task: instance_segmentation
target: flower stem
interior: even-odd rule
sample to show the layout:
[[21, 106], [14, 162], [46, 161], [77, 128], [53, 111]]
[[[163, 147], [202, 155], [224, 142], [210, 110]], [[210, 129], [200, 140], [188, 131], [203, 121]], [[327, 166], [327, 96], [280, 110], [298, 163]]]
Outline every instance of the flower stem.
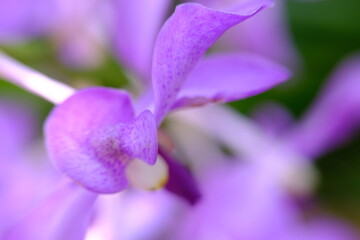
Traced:
[[0, 77], [29, 91], [55, 104], [58, 104], [62, 102], [75, 92], [75, 90], [69, 86], [58, 81], [52, 79], [26, 66], [12, 58], [0, 51]]

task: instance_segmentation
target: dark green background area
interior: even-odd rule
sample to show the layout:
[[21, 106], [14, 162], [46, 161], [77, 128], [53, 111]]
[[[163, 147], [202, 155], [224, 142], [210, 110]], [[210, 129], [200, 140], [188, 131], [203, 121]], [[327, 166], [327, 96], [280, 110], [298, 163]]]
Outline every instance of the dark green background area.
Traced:
[[[300, 117], [311, 103], [338, 63], [346, 57], [360, 51], [360, 0], [288, 0], [286, 4], [288, 24], [296, 46], [303, 60], [303, 71], [292, 79], [293, 83], [272, 90], [256, 97], [230, 104], [233, 107], [246, 114], [264, 101], [274, 101], [286, 106], [296, 118]], [[346, 218], [360, 226], [360, 134], [357, 134], [352, 140], [319, 159], [316, 164], [320, 174], [320, 181], [316, 194], [318, 200], [324, 211]], [[54, 47], [44, 40], [35, 40], [20, 46], [4, 47], [0, 48], [23, 62], [52, 76], [56, 76], [63, 81], [70, 79], [90, 79], [90, 83], [108, 86], [120, 87], [127, 84], [125, 74], [113, 56], [108, 56], [102, 66], [96, 69], [79, 71], [71, 69], [61, 64], [56, 58], [56, 53]], [[23, 99], [32, 105], [43, 120], [52, 106], [41, 99], [0, 80], [0, 96], [5, 95]]]

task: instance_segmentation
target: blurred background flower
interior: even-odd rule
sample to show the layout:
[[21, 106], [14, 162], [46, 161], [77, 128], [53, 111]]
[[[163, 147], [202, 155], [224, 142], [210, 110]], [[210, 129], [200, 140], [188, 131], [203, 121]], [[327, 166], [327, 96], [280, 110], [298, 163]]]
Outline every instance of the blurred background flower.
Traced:
[[[354, 232], [360, 228], [360, 161], [360, 137], [358, 129], [360, 122], [360, 62], [357, 53], [360, 49], [360, 2], [356, 0], [297, 1], [293, 0], [278, 0], [274, 7], [267, 9], [225, 34], [209, 51], [209, 56], [225, 52], [247, 52], [260, 54], [289, 67], [293, 72], [293, 77], [286, 83], [260, 95], [227, 105], [233, 110], [225, 109], [198, 112], [207, 124], [193, 125], [191, 113], [171, 116], [164, 124], [166, 146], [192, 171], [198, 182], [203, 195], [199, 204], [192, 207], [164, 190], [148, 192], [133, 188], [113, 196], [99, 196], [93, 212], [92, 207], [94, 196], [67, 185], [63, 189], [60, 174], [50, 166], [42, 144], [42, 125], [51, 108], [50, 104], [0, 79], [0, 157], [2, 169], [0, 173], [0, 216], [0, 235], [5, 232], [15, 239], [20, 237], [14, 233], [28, 224], [30, 217], [16, 224], [26, 213], [35, 214], [43, 212], [42, 207], [30, 210], [45, 198], [45, 209], [51, 209], [61, 220], [48, 229], [47, 237], [56, 238], [68, 233], [75, 239], [84, 234], [83, 228], [72, 228], [64, 223], [76, 220], [85, 226], [90, 225], [85, 239], [174, 239], [174, 234], [180, 239], [255, 239], [327, 239], [355, 239]], [[0, 50], [36, 69], [76, 88], [97, 85], [126, 88], [137, 96], [150, 85], [152, 52], [156, 36], [161, 26], [180, 1], [159, 1], [152, 3], [143, 0], [129, 1], [58, 1], [4, 0], [0, 9]], [[210, 7], [224, 8], [238, 1], [197, 0]], [[54, 211], [57, 197], [64, 208]], [[47, 215], [42, 213], [39, 223], [47, 222]], [[145, 104], [151, 96], [146, 95], [139, 102]], [[80, 209], [74, 215], [68, 214], [75, 208]], [[79, 208], [78, 200], [85, 208]], [[49, 198], [44, 196], [55, 191]], [[67, 194], [74, 191], [80, 195]], [[30, 234], [40, 234], [35, 230]], [[15, 228], [7, 229], [14, 224]]]

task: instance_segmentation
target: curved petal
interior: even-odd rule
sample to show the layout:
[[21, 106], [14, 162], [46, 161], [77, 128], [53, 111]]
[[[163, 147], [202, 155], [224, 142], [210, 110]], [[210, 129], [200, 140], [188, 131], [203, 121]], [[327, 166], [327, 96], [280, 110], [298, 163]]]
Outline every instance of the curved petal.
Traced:
[[320, 96], [302, 120], [293, 130], [289, 136], [295, 148], [302, 153], [312, 157], [316, 157], [331, 148], [341, 143], [352, 135], [356, 127], [359, 127], [360, 115], [360, 55], [347, 60], [338, 68], [328, 84], [322, 92]]
[[155, 98], [155, 115], [158, 125], [173, 104], [182, 84], [190, 72], [198, 61], [206, 51], [226, 30], [253, 15], [263, 8], [273, 2], [271, 1], [259, 1], [254, 1], [236, 7], [233, 11], [229, 12], [219, 11], [207, 8], [199, 4], [191, 3], [179, 5], [172, 16], [166, 22], [160, 32], [157, 39], [154, 50], [152, 74]]
[[116, 14], [114, 28], [114, 42], [117, 56], [126, 66], [132, 73], [141, 78], [141, 80], [150, 81], [151, 59], [155, 40], [162, 23], [164, 20], [171, 1], [167, 0], [158, 0], [154, 1], [142, 0], [135, 0], [129, 1], [117, 0], [115, 3]]
[[[225, 51], [247, 51], [265, 56], [272, 60], [290, 67], [296, 67], [300, 63], [300, 59], [290, 35], [285, 16], [286, 12], [285, 5], [285, 1], [277, 1], [275, 6], [267, 9], [254, 17], [231, 29], [223, 35], [215, 45], [214, 47], [218, 50]], [[209, 0], [197, 0], [201, 3], [209, 4], [212, 7], [217, 4], [224, 4], [224, 0], [217, 1]]]
[[35, 239], [42, 240], [51, 239], [58, 240], [65, 239], [74, 240], [83, 239], [85, 235], [87, 227], [90, 221], [93, 205], [97, 195], [86, 190], [78, 186], [74, 183], [67, 183], [52, 194], [42, 203], [38, 206], [23, 219], [12, 227], [6, 234], [4, 239], [11, 240], [21, 239], [28, 240]]
[[206, 58], [197, 65], [186, 80], [178, 95], [177, 99], [172, 108], [186, 107], [203, 105], [212, 102], [228, 102], [250, 97], [265, 91], [283, 82], [290, 76], [290, 72], [285, 68], [273, 62], [259, 56], [248, 54], [224, 54], [222, 55], [216, 55]]
[[46, 141], [50, 155], [55, 165], [67, 175], [87, 188], [98, 193], [113, 193], [124, 189], [127, 185], [124, 169], [127, 163], [134, 158], [139, 158], [150, 164], [155, 162], [157, 154], [157, 130], [153, 115], [148, 111], [144, 111], [138, 118], [134, 119], [134, 112], [127, 92], [106, 88], [97, 87], [79, 91], [60, 105], [52, 112], [46, 123], [45, 129]]

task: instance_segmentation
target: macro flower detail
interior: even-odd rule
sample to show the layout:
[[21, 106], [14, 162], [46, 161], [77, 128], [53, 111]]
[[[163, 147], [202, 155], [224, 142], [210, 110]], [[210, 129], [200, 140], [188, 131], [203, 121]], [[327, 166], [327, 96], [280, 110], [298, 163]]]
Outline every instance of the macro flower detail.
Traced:
[[[338, 65], [341, 59], [358, 45], [359, 28], [353, 32], [360, 23], [349, 17], [356, 16], [355, 0], [349, 0], [339, 3], [323, 1], [248, 0], [114, 0], [110, 1], [84, 0], [3, 0], [0, 17], [0, 240], [183, 240], [187, 239], [206, 240], [358, 240], [359, 217], [358, 195], [359, 142], [355, 134], [360, 125], [360, 54], [354, 54]], [[292, 75], [294, 80], [257, 97], [229, 104], [222, 104], [255, 96], [287, 81]], [[337, 65], [328, 82], [323, 82], [335, 65]], [[336, 149], [353, 136], [355, 141]]]
[[127, 186], [124, 170], [127, 163], [133, 159], [138, 158], [150, 164], [154, 164], [157, 156], [157, 130], [155, 122], [150, 111], [145, 111], [135, 118], [130, 98], [126, 92], [114, 89], [97, 87], [83, 90], [76, 93], [55, 109], [48, 119], [45, 126], [45, 135], [50, 156], [58, 167], [69, 176], [89, 189], [101, 193], [110, 193], [120, 191]]
[[[137, 158], [142, 160], [149, 164], [154, 164], [157, 156], [157, 129], [168, 112], [174, 108], [190, 106], [198, 106], [215, 101], [224, 102], [241, 99], [264, 91], [286, 80], [290, 74], [288, 70], [276, 64], [257, 56], [236, 54], [210, 57], [200, 62], [197, 69], [196, 63], [211, 45], [225, 30], [251, 16], [272, 1], [260, 1], [245, 8], [239, 8], [238, 13], [228, 13], [210, 9], [198, 4], [185, 4], [178, 6], [175, 12], [168, 20], [160, 31], [155, 46], [152, 70], [153, 74], [154, 100], [150, 99], [146, 104], [151, 107], [154, 103], [154, 116], [150, 111], [140, 107], [134, 102], [134, 108], [129, 96], [126, 92], [108, 88], [95, 87], [79, 91], [58, 106], [48, 118], [45, 129], [46, 140], [50, 155], [57, 166], [70, 177], [92, 191], [100, 193], [111, 193], [120, 191], [126, 187], [128, 183], [125, 174], [125, 169], [130, 161]], [[190, 177], [185, 170], [181, 170], [173, 176]], [[174, 191], [187, 192], [175, 187], [174, 182], [170, 181]], [[177, 102], [176, 99], [184, 84], [184, 91]], [[213, 67], [210, 75], [205, 73], [208, 67]], [[172, 167], [181, 168], [181, 165], [167, 163]], [[216, 86], [219, 81], [223, 83], [223, 89]], [[140, 114], [135, 119], [135, 107]], [[197, 99], [203, 99], [200, 105]], [[197, 196], [197, 190], [192, 195]], [[180, 182], [187, 182], [178, 178]]]

